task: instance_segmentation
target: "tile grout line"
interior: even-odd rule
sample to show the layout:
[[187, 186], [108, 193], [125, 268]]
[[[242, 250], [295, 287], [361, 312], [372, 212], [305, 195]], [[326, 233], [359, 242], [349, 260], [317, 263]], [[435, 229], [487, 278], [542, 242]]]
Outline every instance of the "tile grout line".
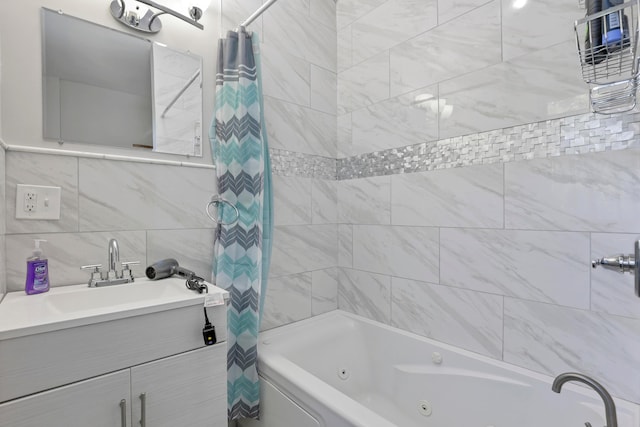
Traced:
[[80, 230], [81, 217], [80, 200], [80, 178], [81, 180], [80, 173], [80, 157], [76, 158], [77, 178], [77, 183], [76, 181], [77, 189], [76, 187], [77, 192], [76, 196], [77, 206], [77, 231], [79, 234]]
[[438, 226], [438, 284], [442, 285], [442, 232], [442, 228]]
[[499, 4], [500, 20], [500, 50], [501, 62], [499, 63], [504, 63], [504, 23], [502, 2], [500, 0]]
[[502, 297], [502, 349], [502, 353], [501, 360], [505, 361], [504, 360], [505, 352], [505, 332], [506, 328], [505, 323], [505, 308], [506, 300], [504, 294]]
[[[623, 315], [604, 312], [593, 312], [588, 308], [572, 306], [553, 302], [543, 301], [512, 295], [499, 294], [486, 291], [445, 284], [441, 284], [414, 278], [399, 276], [388, 273], [384, 273], [376, 272], [360, 268], [350, 267], [341, 267], [341, 269], [352, 270], [358, 272], [379, 276], [407, 280], [439, 287], [475, 293], [488, 296], [500, 297], [505, 301], [509, 299], [520, 301], [525, 303], [538, 304], [565, 310], [575, 310], [587, 313], [596, 314], [616, 318], [638, 320], [637, 317]], [[294, 273], [277, 277], [289, 276], [303, 273]]]
[[[589, 311], [595, 312], [593, 309], [593, 268], [589, 268]], [[593, 232], [589, 232], [589, 258], [590, 260], [593, 255]]]
[[503, 179], [502, 181], [503, 187], [502, 191], [503, 211], [503, 225], [502, 229], [507, 231], [506, 212], [506, 188], [507, 190], [506, 181], [506, 164], [503, 163], [502, 168]]

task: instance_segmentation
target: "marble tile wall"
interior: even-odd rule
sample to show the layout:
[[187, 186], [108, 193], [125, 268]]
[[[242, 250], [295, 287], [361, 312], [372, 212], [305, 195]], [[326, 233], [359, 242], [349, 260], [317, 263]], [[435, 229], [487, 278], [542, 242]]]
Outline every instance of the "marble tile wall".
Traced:
[[632, 149], [595, 153], [338, 181], [339, 308], [552, 376], [564, 371], [579, 371], [600, 379], [615, 396], [640, 403], [640, 385], [637, 381], [640, 344], [640, 298], [634, 297], [631, 275], [591, 268], [590, 259], [621, 253], [632, 253], [634, 241], [640, 237], [637, 219], [640, 175], [640, 150]]
[[261, 47], [263, 62], [263, 73], [265, 100], [265, 118], [269, 132], [271, 148], [335, 159], [337, 155], [336, 128], [336, 55], [335, 2], [331, 0], [306, 1], [294, 0], [280, 3], [270, 9], [262, 16], [262, 27], [263, 35]]
[[[107, 263], [107, 244], [110, 238], [116, 238], [120, 245], [120, 252], [122, 261], [140, 261], [140, 266], [133, 267], [136, 277], [144, 277], [144, 267], [160, 259], [174, 257], [182, 264], [210, 280], [211, 262], [213, 254], [213, 224], [203, 213], [203, 208], [215, 191], [215, 171], [210, 169], [167, 166], [17, 152], [7, 152], [6, 157], [6, 206], [3, 212], [7, 218], [6, 234], [6, 281], [9, 292], [23, 289], [26, 268], [25, 259], [30, 255], [33, 238], [45, 239], [44, 250], [49, 260], [51, 286], [60, 286], [88, 281], [88, 272], [79, 270], [81, 265]], [[55, 221], [15, 220], [16, 184], [52, 185], [62, 187], [61, 220]]]
[[274, 200], [275, 218], [274, 243], [269, 283], [262, 328], [267, 329], [337, 309], [338, 280], [338, 270], [337, 182], [300, 177], [274, 176]]
[[[31, 252], [33, 238], [47, 239], [44, 249], [49, 259], [51, 284], [55, 287], [85, 282], [88, 273], [79, 269], [81, 265], [107, 262], [107, 242], [114, 237], [120, 242], [122, 260], [141, 262], [141, 267], [133, 267], [136, 277], [144, 276], [144, 266], [163, 258], [175, 257], [181, 264], [207, 278], [211, 277], [211, 261], [213, 257], [214, 226], [203, 213], [203, 208], [216, 190], [214, 170], [208, 169], [166, 166], [17, 152], [8, 152], [6, 156], [6, 172], [1, 174], [0, 189], [4, 189], [4, 180], [6, 175], [6, 205], [2, 211], [2, 219], [7, 218], [6, 255], [6, 280], [8, 291], [18, 291], [24, 287], [25, 260]], [[274, 173], [275, 229], [271, 276], [274, 286], [270, 288], [264, 327], [269, 328], [301, 318], [300, 307], [288, 297], [280, 299], [285, 293], [305, 291], [308, 297], [303, 318], [337, 308], [338, 184], [334, 177], [325, 179], [302, 168], [287, 176]], [[15, 220], [16, 184], [62, 186], [61, 221]], [[4, 150], [0, 154], [0, 165], [4, 165], [5, 155]], [[1, 245], [4, 252], [4, 228]], [[290, 289], [288, 285], [300, 281]]]
[[580, 78], [573, 31], [573, 22], [585, 13], [573, 0], [527, 2], [520, 8], [511, 0], [448, 1], [444, 0], [382, 0], [371, 2], [356, 0], [340, 0], [337, 4], [338, 136], [338, 157], [343, 158], [399, 147], [584, 113], [588, 111], [587, 87]]
[[442, 341], [459, 345], [464, 342], [464, 348], [495, 358], [500, 358], [502, 354], [503, 330], [503, 321], [496, 313], [503, 312], [503, 298], [497, 295], [477, 293], [462, 289], [400, 278], [391, 277], [391, 325]]
[[[275, 223], [272, 263], [262, 328], [267, 329], [320, 314], [337, 308], [338, 278], [338, 207], [338, 185], [336, 179], [337, 137], [336, 114], [337, 108], [336, 5], [334, 0], [288, 0], [277, 3], [252, 25], [252, 29], [260, 33], [265, 101], [265, 116], [272, 159]], [[222, 3], [223, 30], [234, 28], [261, 5], [261, 0], [240, 0]]]

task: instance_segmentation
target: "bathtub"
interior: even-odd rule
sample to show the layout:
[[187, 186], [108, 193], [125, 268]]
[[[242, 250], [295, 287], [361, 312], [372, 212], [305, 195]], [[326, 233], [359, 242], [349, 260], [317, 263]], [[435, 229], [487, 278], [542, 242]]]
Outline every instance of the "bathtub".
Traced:
[[[539, 427], [579, 427], [589, 420], [594, 427], [605, 426], [604, 406], [598, 395], [586, 388], [566, 383], [560, 395], [550, 391], [553, 378], [545, 376], [341, 311], [335, 311], [327, 314], [265, 332], [260, 335], [259, 354], [262, 399], [260, 420], [242, 420], [240, 427]], [[640, 427], [640, 406], [616, 398], [619, 427]]]

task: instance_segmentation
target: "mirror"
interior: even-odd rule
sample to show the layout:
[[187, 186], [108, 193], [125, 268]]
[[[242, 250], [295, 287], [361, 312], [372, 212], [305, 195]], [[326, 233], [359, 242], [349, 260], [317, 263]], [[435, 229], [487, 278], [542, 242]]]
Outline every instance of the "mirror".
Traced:
[[45, 139], [102, 145], [114, 147], [152, 149], [158, 152], [202, 157], [202, 58], [194, 54], [181, 52], [136, 36], [43, 8], [43, 126]]

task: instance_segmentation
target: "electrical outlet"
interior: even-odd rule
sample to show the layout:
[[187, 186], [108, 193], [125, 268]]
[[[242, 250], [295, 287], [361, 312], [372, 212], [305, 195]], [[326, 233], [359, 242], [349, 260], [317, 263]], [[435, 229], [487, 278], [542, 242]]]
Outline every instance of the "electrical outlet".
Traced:
[[61, 187], [42, 186], [17, 184], [16, 207], [16, 219], [60, 220]]
[[37, 193], [36, 193], [32, 191], [28, 191], [25, 193], [24, 202], [24, 211], [27, 212], [35, 212], [37, 208]]

